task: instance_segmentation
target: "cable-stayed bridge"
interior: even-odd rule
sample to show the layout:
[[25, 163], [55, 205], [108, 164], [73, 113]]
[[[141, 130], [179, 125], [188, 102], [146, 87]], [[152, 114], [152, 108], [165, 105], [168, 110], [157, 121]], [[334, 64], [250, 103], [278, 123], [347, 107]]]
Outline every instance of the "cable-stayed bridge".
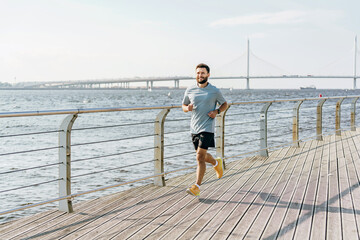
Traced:
[[[211, 79], [220, 79], [227, 80], [236, 79], [240, 80], [244, 79], [246, 82], [246, 89], [250, 89], [250, 80], [253, 79], [335, 79], [353, 79], [353, 89], [357, 88], [356, 82], [359, 77], [357, 74], [357, 57], [360, 53], [357, 48], [357, 39], [356, 37], [354, 47], [350, 52], [354, 53], [354, 59], [349, 61], [349, 57], [344, 58], [339, 58], [324, 67], [326, 73], [306, 74], [292, 74], [285, 70], [255, 55], [250, 49], [249, 40], [247, 51], [234, 60], [215, 69], [215, 74], [212, 74]], [[171, 76], [169, 77], [163, 77], [141, 78], [137, 77], [131, 78], [103, 79], [81, 80], [75, 80], [39, 82], [27, 84], [26, 88], [90, 88], [128, 88], [132, 87], [131, 84], [142, 83], [146, 84], [146, 89], [152, 89], [155, 82], [173, 82], [173, 88], [180, 88], [180, 81], [194, 80], [196, 78], [189, 76]], [[340, 74], [328, 74], [334, 69], [346, 69]]]
[[[29, 88], [89, 88], [87, 89], [96, 88], [130, 88], [132, 83], [142, 83], [146, 84], [146, 89], [152, 89], [155, 82], [174, 82], [174, 88], [180, 88], [180, 81], [195, 80], [195, 77], [181, 76], [173, 76], [175, 77], [153, 78], [132, 78], [110, 79], [89, 80], [67, 81], [45, 82], [41, 82], [33, 84], [26, 86]], [[283, 78], [300, 79], [314, 79], [318, 78], [327, 79], [354, 79], [354, 90], [356, 87], [356, 79], [360, 77], [348, 76], [326, 76], [304, 75], [283, 75], [279, 76], [231, 76], [215, 77], [211, 77], [211, 79], [223, 80], [238, 79], [245, 79], [247, 82], [247, 89], [250, 89], [250, 79], [279, 79]]]

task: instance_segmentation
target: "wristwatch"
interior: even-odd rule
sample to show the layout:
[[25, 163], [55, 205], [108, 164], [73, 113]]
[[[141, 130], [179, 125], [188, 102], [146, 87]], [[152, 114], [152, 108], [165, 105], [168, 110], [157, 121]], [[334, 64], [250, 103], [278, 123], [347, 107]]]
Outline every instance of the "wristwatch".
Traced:
[[218, 114], [222, 113], [221, 112], [220, 109], [217, 109]]

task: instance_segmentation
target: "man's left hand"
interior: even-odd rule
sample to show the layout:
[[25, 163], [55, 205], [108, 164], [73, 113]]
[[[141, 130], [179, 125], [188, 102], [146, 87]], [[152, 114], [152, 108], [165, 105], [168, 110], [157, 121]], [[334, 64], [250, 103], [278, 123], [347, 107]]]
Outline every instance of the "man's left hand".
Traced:
[[218, 112], [217, 110], [213, 110], [215, 111], [210, 111], [208, 114], [209, 117], [214, 118], [215, 118]]

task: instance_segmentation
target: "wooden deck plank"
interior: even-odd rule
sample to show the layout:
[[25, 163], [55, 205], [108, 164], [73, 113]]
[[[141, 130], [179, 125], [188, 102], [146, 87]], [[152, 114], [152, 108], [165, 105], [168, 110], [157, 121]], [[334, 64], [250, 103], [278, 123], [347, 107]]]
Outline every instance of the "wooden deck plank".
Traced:
[[310, 173], [308, 177], [308, 182], [306, 183], [304, 196], [301, 204], [300, 213], [298, 217], [295, 232], [294, 239], [308, 239], [310, 236], [312, 225], [312, 219], [314, 214], [315, 206], [315, 199], [317, 192], [317, 188], [320, 171], [320, 163], [321, 165], [320, 157], [322, 153], [322, 143], [318, 141], [314, 141], [315, 145], [312, 145], [315, 149], [310, 152], [308, 156], [309, 160], [310, 168]]
[[189, 181], [190, 175], [186, 176], [182, 176], [177, 178], [179, 182], [175, 185], [167, 184], [170, 186], [162, 187], [155, 187], [151, 188], [146, 192], [141, 192], [137, 194], [133, 202], [125, 205], [121, 204], [116, 204], [111, 210], [97, 213], [97, 217], [89, 221], [84, 224], [76, 226], [76, 228], [72, 228], [71, 231], [61, 236], [65, 236], [63, 239], [69, 238], [70, 239], [79, 237], [85, 234], [91, 233], [91, 235], [95, 235], [95, 233], [99, 232], [112, 226], [113, 221], [117, 221], [120, 219], [126, 219], [132, 217], [136, 213], [140, 219], [144, 213], [145, 215], [147, 211], [151, 211], [152, 207], [146, 203], [151, 202], [156, 205], [156, 202], [166, 202], [168, 198], [172, 197], [179, 191], [177, 186], [185, 183]]
[[[239, 181], [239, 183], [242, 183], [241, 187], [252, 182], [251, 181], [250, 179], [257, 173], [259, 168], [261, 168], [264, 162], [263, 158], [259, 158], [261, 159], [255, 161], [255, 165], [254, 165], [247, 169], [243, 169], [246, 171]], [[160, 240], [161, 239], [166, 239], [173, 236], [169, 234], [174, 230], [174, 226], [176, 227], [174, 224], [178, 224], [177, 223], [176, 221], [180, 221], [184, 219], [182, 218], [178, 218], [178, 220], [176, 218], [172, 218], [173, 223], [174, 223], [173, 226], [168, 229], [166, 230], [168, 231], [157, 231], [152, 235], [155, 237], [150, 239], [155, 239], [158, 235]], [[241, 193], [241, 189], [235, 189], [236, 193], [229, 193], [231, 197], [235, 196], [236, 197], [240, 197], [241, 199], [242, 194], [239, 193]], [[235, 203], [236, 205], [236, 200], [232, 199], [231, 198], [230, 204]], [[223, 215], [227, 215], [227, 211], [222, 211], [222, 213], [226, 213]], [[233, 176], [235, 176], [240, 172], [233, 174]], [[196, 217], [200, 216], [196, 213]], [[190, 211], [192, 210], [194, 209], [190, 209]]]
[[[268, 178], [267, 175], [268, 174], [267, 169], [272, 168], [275, 164], [269, 161], [259, 167], [253, 176], [249, 178], [248, 182], [241, 190], [242, 194], [237, 195], [235, 201], [235, 206], [230, 205], [233, 209], [230, 211], [223, 211], [229, 214], [223, 223], [217, 227], [215, 232], [212, 238], [216, 239], [220, 239], [224, 236], [230, 236], [233, 230], [244, 215], [248, 210], [251, 204], [260, 194], [262, 190], [265, 185]], [[277, 158], [281, 152], [278, 154], [274, 154], [269, 160], [277, 159]]]
[[[189, 181], [180, 188], [173, 197], [171, 201], [165, 201], [160, 199], [159, 203], [152, 204], [152, 211], [144, 212], [142, 210], [143, 216], [139, 216], [129, 215], [128, 218], [122, 219], [119, 216], [106, 226], [107, 227], [101, 226], [102, 229], [98, 229], [95, 234], [94, 232], [90, 235], [99, 234], [95, 236], [101, 236], [101, 234], [106, 234], [106, 237], [109, 238], [114, 235], [119, 234], [126, 231], [126, 234], [130, 234], [138, 229], [142, 224], [146, 224], [148, 222], [152, 220], [150, 219], [156, 218], [156, 214], [160, 213], [167, 210], [167, 209], [177, 205], [180, 200], [182, 205], [185, 203], [190, 203], [188, 196], [185, 192], [186, 187], [193, 183], [195, 178], [195, 174], [191, 174], [189, 177]], [[212, 171], [208, 171], [209, 175], [214, 175]], [[210, 179], [206, 174], [205, 179]], [[86, 235], [84, 235], [84, 239], [86, 239]]]
[[320, 161], [320, 175], [318, 181], [317, 193], [315, 197], [314, 216], [313, 214], [312, 225], [310, 235], [310, 239], [325, 239], [326, 235], [326, 229], [327, 223], [326, 219], [327, 213], [326, 214], [327, 206], [327, 198], [328, 192], [327, 194], [328, 178], [328, 164], [330, 157], [330, 137], [324, 137], [324, 140], [322, 141], [323, 147], [322, 153]]
[[[22, 218], [16, 221], [16, 224], [12, 224], [12, 222], [8, 222], [7, 228], [0, 227], [0, 239], [8, 238], [14, 234], [24, 233], [33, 230], [37, 226], [42, 225], [48, 222], [52, 222], [56, 219], [64, 215], [68, 215], [64, 212], [61, 212], [57, 210], [48, 211], [36, 214], [35, 215]], [[93, 207], [92, 205], [99, 201], [99, 198], [91, 200], [81, 202], [74, 205], [74, 209], [75, 211], [79, 209], [85, 209], [89, 207]], [[131, 192], [129, 191], [126, 191], [116, 194], [116, 196], [125, 196]], [[101, 198], [101, 202], [107, 199], [110, 199], [114, 196], [109, 195]], [[1, 234], [1, 232], [5, 232], [7, 234]], [[140, 188], [137, 190], [142, 191]]]
[[[106, 231], [105, 235], [103, 234], [99, 236], [106, 236], [106, 238], [111, 238], [116, 236], [116, 238], [123, 239], [129, 237], [137, 232], [148, 223], [151, 222], [155, 218], [164, 213], [168, 216], [177, 215], [178, 210], [192, 205], [196, 205], [197, 200], [191, 196], [185, 193], [186, 188], [191, 185], [196, 177], [193, 175], [190, 181], [180, 189], [174, 197], [169, 201], [164, 202], [162, 201], [156, 204], [152, 204], [152, 211], [147, 212], [145, 216], [140, 218], [133, 215], [131, 217], [131, 221], [122, 221], [114, 222], [112, 227]], [[206, 188], [213, 187], [214, 183], [213, 179], [208, 179], [211, 183], [208, 185], [206, 185]], [[201, 189], [204, 190], [205, 188]]]
[[[133, 197], [125, 197], [130, 199], [130, 201], [124, 202], [122, 198], [118, 198], [117, 195], [113, 195], [110, 199], [108, 198], [104, 199], [100, 199], [93, 204], [89, 204], [86, 208], [77, 210], [76, 207], [74, 213], [59, 216], [59, 217], [50, 220], [40, 225], [36, 225], [31, 231], [23, 232], [16, 236], [16, 238], [30, 238], [36, 239], [47, 238], [54, 235], [58, 237], [62, 236], [63, 232], [67, 233], [79, 225], [84, 224], [97, 218], [97, 212], [104, 212], [106, 213], [115, 207], [124, 204], [131, 204]], [[136, 189], [132, 192], [129, 191], [130, 194], [134, 194], [137, 192], [141, 192], [145, 189], [140, 188]], [[151, 192], [153, 188], [146, 188], [145, 191]], [[123, 206], [126, 207], [126, 205]]]
[[295, 200], [301, 195], [302, 185], [301, 187], [303, 176], [309, 173], [306, 171], [308, 164], [307, 165], [308, 156], [312, 141], [305, 143], [303, 150], [299, 158], [300, 163], [293, 173], [294, 178], [290, 183], [289, 187], [285, 193], [281, 197], [283, 202], [288, 203], [284, 206], [286, 207], [286, 211], [283, 219], [279, 222], [278, 231], [268, 237], [270, 239], [274, 237], [278, 238], [278, 237], [286, 239], [290, 236], [292, 238], [294, 230], [296, 226], [296, 222], [297, 218], [296, 218], [299, 213], [300, 204]]
[[330, 236], [335, 239], [341, 239], [342, 235], [341, 229], [342, 227], [340, 209], [340, 203], [339, 192], [337, 168], [338, 167], [336, 155], [336, 143], [335, 141], [339, 139], [335, 136], [331, 136], [330, 149], [329, 173], [328, 190], [328, 194], [327, 225], [327, 238], [330, 238]]
[[[285, 184], [288, 178], [287, 174], [289, 171], [289, 169], [293, 168], [295, 161], [291, 161], [291, 160], [296, 152], [301, 150], [300, 149], [302, 148], [291, 148], [283, 159], [281, 164], [285, 165], [284, 168], [283, 172], [280, 174], [280, 178], [278, 182], [274, 185], [274, 189], [271, 190], [273, 191], [267, 191], [270, 193], [268, 197], [270, 197], [263, 203], [268, 205], [265, 208], [261, 209], [259, 215], [256, 219], [258, 222], [252, 225], [250, 230], [248, 234], [247, 235], [251, 236], [255, 235], [260, 238], [261, 236], [260, 234], [264, 228], [263, 223], [264, 223], [263, 219], [267, 219], [269, 217], [270, 213], [270, 209], [273, 209], [272, 204], [274, 204], [278, 198], [278, 194], [280, 190]], [[206, 237], [207, 236], [203, 237], [204, 233], [203, 234], [204, 230], [197, 235], [199, 235], [199, 239], [206, 239]], [[262, 194], [261, 198], [264, 199], [264, 194]], [[279, 171], [279, 169], [276, 170]]]
[[[207, 220], [205, 231], [202, 232], [204, 226], [198, 223], [193, 225], [189, 228], [196, 228], [189, 231], [195, 231], [193, 235], [195, 238], [197, 234], [195, 230], [201, 231], [201, 237], [205, 239], [209, 239], [213, 235], [216, 230], [224, 221], [227, 217], [227, 213], [231, 211], [236, 205], [238, 201], [237, 199], [240, 199], [242, 195], [241, 192], [244, 185], [248, 183], [248, 178], [249, 180], [253, 174], [254, 176], [256, 169], [266, 162], [264, 158], [256, 158], [251, 166], [247, 169], [243, 169], [239, 171], [233, 173], [234, 177], [237, 175], [241, 174], [234, 184], [223, 196], [216, 201], [209, 210], [201, 214], [201, 218], [203, 218]], [[156, 239], [157, 235], [155, 234], [149, 239]], [[169, 230], [162, 235], [164, 236], [168, 235]], [[203, 221], [202, 219], [199, 221]]]
[[[248, 173], [247, 169], [253, 167], [256, 162], [253, 158], [249, 158], [247, 162], [242, 164], [242, 168], [233, 168], [231, 165], [231, 169], [225, 171], [224, 178], [217, 180], [216, 184], [220, 186], [215, 189], [210, 189], [213, 193], [202, 193], [206, 197], [201, 196], [198, 203], [206, 203], [202, 205], [209, 207], [207, 208], [209, 209], [216, 204], [221, 205], [225, 204], [228, 199], [224, 196], [228, 196], [234, 190], [239, 188], [243, 178]], [[165, 232], [169, 231], [170, 227], [174, 225], [170, 223], [175, 221], [170, 219], [173, 215], [169, 216], [169, 212], [165, 212], [160, 215], [153, 221], [145, 226], [139, 231], [138, 231], [134, 237], [134, 239], [139, 238], [157, 239]], [[194, 212], [193, 217], [205, 217], [206, 213], [211, 212], [211, 217], [219, 210], [216, 208], [211, 209], [213, 210], [201, 211], [196, 205], [196, 208], [191, 210]], [[194, 214], [197, 212], [203, 212], [199, 215]], [[192, 214], [189, 212], [188, 216]], [[178, 223], [181, 224], [181, 222], [177, 221]], [[202, 227], [202, 224], [198, 225]]]
[[346, 150], [345, 153], [345, 157], [347, 164], [349, 187], [349, 189], [351, 194], [352, 202], [354, 210], [353, 213], [355, 218], [358, 237], [360, 234], [360, 203], [359, 201], [360, 197], [360, 193], [359, 176], [357, 170], [359, 168], [360, 162], [360, 158], [359, 153], [356, 148], [354, 143], [353, 136], [356, 132], [355, 131], [353, 135], [352, 133], [353, 132], [347, 132], [345, 133], [348, 146], [347, 152]]
[[[270, 228], [266, 228], [267, 224], [269, 227], [271, 222], [273, 224], [272, 231], [276, 230], [278, 226], [282, 219], [282, 216], [284, 215], [285, 209], [282, 209], [283, 215], [278, 211], [276, 214], [278, 220], [275, 223], [273, 218], [272, 217], [274, 212], [277, 208], [278, 207], [278, 203], [282, 200], [282, 194], [288, 185], [289, 179], [290, 181], [290, 176], [294, 168], [296, 163], [297, 163], [296, 158], [293, 158], [292, 161], [293, 163], [289, 169], [288, 173], [284, 177], [283, 183], [284, 182], [283, 186], [282, 186], [277, 187], [281, 189], [272, 191], [274, 195], [275, 194], [278, 195], [277, 201], [274, 201], [275, 203], [274, 207], [271, 209], [270, 216], [268, 217], [263, 216], [259, 216], [259, 223], [255, 224], [254, 223], [255, 229], [259, 232], [264, 231], [264, 234], [260, 237], [267, 239], [275, 239], [276, 236], [272, 233], [268, 232]], [[265, 220], [262, 224], [261, 219], [269, 219], [266, 223]]]
[[288, 206], [289, 208], [287, 213], [285, 216], [285, 220], [279, 233], [280, 239], [286, 239], [293, 238], [299, 223], [302, 207], [302, 203], [306, 190], [307, 184], [311, 171], [311, 165], [313, 162], [313, 157], [315, 154], [315, 150], [317, 145], [317, 141], [311, 141], [309, 145], [304, 148], [304, 160], [304, 164], [300, 176], [296, 185], [296, 189], [293, 193], [292, 197]]
[[[250, 158], [246, 164], [240, 164], [242, 165], [239, 169], [238, 164], [230, 167], [232, 168], [225, 171], [224, 178], [214, 181], [215, 184], [220, 186], [217, 189], [210, 186], [205, 189], [201, 189], [202, 191], [200, 199], [197, 200], [191, 205], [188, 204], [183, 207], [179, 206], [172, 206], [172, 208], [165, 212], [160, 215], [158, 220], [157, 218], [157, 223], [153, 229], [154, 225], [149, 225], [137, 233], [134, 237], [136, 240], [137, 236], [142, 237], [148, 235], [150, 239], [158, 239], [163, 234], [170, 230], [173, 226], [182, 227], [181, 220], [187, 216], [192, 215], [195, 217], [197, 216], [196, 212], [200, 212], [197, 207], [204, 205], [205, 206], [209, 204], [202, 204], [210, 199], [214, 195], [219, 194], [219, 189], [222, 185], [218, 185], [222, 182], [227, 182], [231, 181], [235, 176], [238, 177], [235, 173], [241, 172], [242, 175], [248, 173], [247, 169], [255, 165], [255, 161], [252, 161], [253, 158]], [[220, 189], [220, 191], [224, 191], [226, 189]], [[162, 222], [165, 224], [158, 224]], [[147, 232], [142, 230], [147, 230]], [[205, 183], [206, 185], [209, 183]]]
[[273, 166], [273, 169], [267, 169], [267, 176], [266, 183], [252, 203], [249, 203], [250, 205], [246, 214], [241, 219], [233, 230], [229, 239], [236, 239], [237, 237], [250, 238], [258, 238], [262, 232], [262, 230], [249, 232], [249, 229], [255, 224], [257, 219], [259, 219], [259, 222], [267, 222], [268, 218], [262, 219], [259, 218], [259, 214], [264, 207], [268, 209], [274, 206], [266, 207], [266, 203], [271, 196], [273, 196], [273, 191], [276, 185], [277, 185], [289, 162], [288, 159], [293, 153], [294, 149], [290, 148], [284, 155], [279, 155], [277, 160], [274, 161], [274, 163], [278, 161], [278, 164]]
[[5, 224], [0, 225], [0, 239], [5, 239], [9, 238], [12, 234], [18, 234], [15, 232], [24, 231], [36, 225], [53, 218], [66, 213], [62, 213], [56, 210], [52, 210], [54, 211], [48, 211], [25, 217], [18, 220], [16, 220], [17, 224], [13, 224], [13, 222], [8, 222]]
[[[260, 237], [267, 239], [276, 239], [277, 234], [280, 230], [279, 228], [282, 221], [287, 210], [288, 200], [292, 194], [292, 191], [294, 191], [293, 184], [292, 182], [297, 181], [296, 177], [294, 176], [294, 172], [296, 172], [296, 169], [300, 169], [303, 163], [301, 161], [302, 152], [305, 144], [301, 144], [301, 147], [297, 148], [294, 153], [288, 161], [292, 163], [284, 175], [284, 182], [285, 180], [284, 186], [279, 185], [275, 190], [274, 194], [278, 196], [275, 202], [275, 207], [274, 205], [273, 211], [267, 221], [265, 226], [258, 232], [262, 232]], [[275, 193], [278, 192], [278, 194]]]
[[[185, 192], [186, 187], [193, 182], [195, 178], [195, 174], [191, 174], [190, 177], [186, 183], [182, 184], [182, 186], [176, 190], [175, 194], [171, 193], [168, 199], [161, 199], [160, 197], [158, 201], [154, 199], [152, 205], [138, 213], [132, 213], [126, 218], [116, 217], [111, 223], [111, 225], [106, 228], [107, 229], [103, 228], [96, 237], [111, 238], [119, 234], [125, 237], [130, 235], [135, 232], [144, 224], [148, 221], [150, 221], [158, 214], [174, 206], [178, 205], [182, 206], [186, 204], [186, 203], [191, 204], [194, 199], [189, 197]], [[204, 180], [209, 178], [208, 173]]]
[[[203, 233], [200, 231], [204, 229], [204, 224], [206, 227], [207, 223], [215, 216], [211, 216], [211, 211], [207, 211], [210, 213], [207, 215], [201, 215], [195, 223], [194, 221], [187, 230], [182, 233], [181, 238], [188, 239], [194, 236], [203, 236]], [[276, 157], [279, 158], [278, 163], [278, 165], [281, 165], [284, 157], [280, 154], [284, 154], [285, 155], [289, 150], [285, 151], [283, 151]], [[242, 189], [242, 187], [240, 187], [237, 189], [235, 189], [235, 191], [230, 191], [234, 193], [238, 191], [239, 188], [240, 189]], [[268, 169], [269, 172], [269, 168], [271, 168], [274, 166], [270, 166]], [[200, 227], [197, 227], [197, 225], [200, 225]], [[273, 157], [273, 161], [275, 160]]]
[[354, 213], [351, 188], [349, 184], [348, 167], [348, 162], [345, 156], [349, 150], [346, 139], [346, 135], [342, 132], [341, 141], [337, 143], [338, 170], [339, 178], [339, 189], [341, 212], [342, 229], [342, 233], [343, 239], [354, 239], [360, 236], [355, 237], [358, 234], [356, 220]]

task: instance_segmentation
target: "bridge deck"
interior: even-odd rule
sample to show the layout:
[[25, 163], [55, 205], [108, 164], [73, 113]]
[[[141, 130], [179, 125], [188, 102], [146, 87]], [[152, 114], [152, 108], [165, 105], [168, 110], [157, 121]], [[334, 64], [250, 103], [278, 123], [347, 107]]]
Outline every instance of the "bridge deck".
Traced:
[[355, 239], [359, 239], [360, 209], [360, 191], [359, 187], [360, 165], [360, 137], [358, 132], [344, 132], [341, 137], [327, 137], [322, 141], [309, 141], [301, 144], [299, 148], [284, 148], [271, 153], [269, 158], [252, 157], [229, 163], [222, 179], [216, 180], [212, 169], [208, 169], [199, 200], [184, 193], [185, 188], [194, 182], [195, 174], [190, 174], [168, 180], [166, 187], [145, 186], [75, 205], [75, 212], [71, 214], [50, 211], [21, 219], [0, 226], [0, 239], [129, 239], [226, 239], [240, 239], [244, 237], [248, 239]]

